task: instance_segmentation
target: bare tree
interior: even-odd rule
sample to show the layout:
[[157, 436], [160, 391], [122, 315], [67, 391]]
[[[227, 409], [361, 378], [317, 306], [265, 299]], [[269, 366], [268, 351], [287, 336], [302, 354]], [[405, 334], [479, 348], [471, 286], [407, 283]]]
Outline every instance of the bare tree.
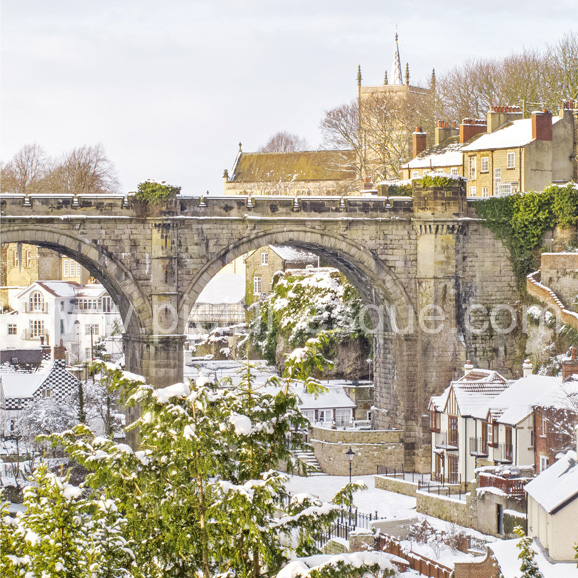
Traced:
[[266, 144], [258, 149], [258, 152], [291, 152], [308, 150], [309, 146], [307, 140], [293, 133], [290, 133], [286, 131], [280, 131], [275, 134], [268, 140]]
[[42, 182], [46, 173], [48, 160], [44, 150], [37, 144], [27, 144], [21, 148], [7, 164], [2, 167], [1, 178], [2, 183], [1, 188], [2, 192], [18, 194], [27, 194], [41, 191], [42, 187]]
[[117, 191], [119, 186], [115, 167], [106, 156], [103, 146], [99, 144], [94, 146], [82, 146], [74, 149], [59, 161], [53, 163], [46, 179], [46, 187], [49, 192], [56, 193], [90, 194], [113, 193]]

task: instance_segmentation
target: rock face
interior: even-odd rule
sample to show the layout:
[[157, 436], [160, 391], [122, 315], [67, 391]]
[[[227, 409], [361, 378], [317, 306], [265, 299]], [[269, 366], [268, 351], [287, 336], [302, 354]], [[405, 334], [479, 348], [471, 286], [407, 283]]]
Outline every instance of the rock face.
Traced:
[[[371, 350], [369, 342], [366, 340], [347, 339], [337, 344], [334, 359], [334, 367], [326, 369], [321, 373], [320, 371], [315, 377], [322, 379], [332, 379], [357, 380], [368, 379], [369, 373], [369, 366], [367, 361]], [[278, 372], [282, 373], [285, 366], [285, 357], [293, 349], [287, 346], [286, 341], [283, 336], [279, 336], [276, 352], [276, 361], [275, 365]]]

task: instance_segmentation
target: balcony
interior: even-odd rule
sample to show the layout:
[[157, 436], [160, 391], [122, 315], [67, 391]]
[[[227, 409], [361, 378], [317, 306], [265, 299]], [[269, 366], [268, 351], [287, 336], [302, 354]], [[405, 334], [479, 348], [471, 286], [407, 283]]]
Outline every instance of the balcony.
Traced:
[[458, 437], [457, 432], [443, 432], [435, 434], [434, 442], [437, 449], [444, 449], [450, 451], [458, 451]]
[[486, 438], [480, 438], [470, 437], [469, 441], [470, 447], [470, 456], [483, 457], [488, 456], [488, 444]]
[[491, 487], [496, 488], [511, 496], [524, 496], [524, 485], [530, 481], [530, 478], [508, 478], [489, 473], [479, 473], [479, 487]]
[[512, 444], [498, 444], [493, 447], [493, 461], [501, 463], [512, 463], [513, 459], [513, 448]]

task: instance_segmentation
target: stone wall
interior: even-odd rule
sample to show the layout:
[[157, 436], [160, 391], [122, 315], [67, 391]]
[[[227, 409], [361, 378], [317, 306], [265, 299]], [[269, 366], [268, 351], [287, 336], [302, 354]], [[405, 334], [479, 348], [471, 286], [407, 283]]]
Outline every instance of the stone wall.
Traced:
[[561, 299], [565, 306], [569, 309], [576, 309], [574, 306], [578, 297], [578, 253], [566, 253], [542, 253], [541, 258], [541, 283], [555, 292]]
[[400, 469], [404, 461], [403, 432], [391, 430], [335, 430], [317, 427], [313, 427], [309, 441], [313, 448], [317, 459], [323, 471], [331, 475], [349, 475], [349, 462], [346, 452], [351, 448], [355, 453], [352, 463], [352, 472], [353, 476], [375, 474], [378, 465], [387, 464]]
[[417, 497], [417, 490], [418, 484], [407, 481], [386, 476], [376, 475], [374, 479], [375, 488], [382, 489], [413, 497]]
[[486, 555], [483, 559], [469, 562], [455, 562], [454, 567], [454, 578], [498, 578], [501, 574], [500, 568], [490, 550], [488, 548]]
[[370, 411], [374, 403], [374, 386], [373, 384], [361, 382], [343, 386], [344, 387], [345, 392], [356, 405], [355, 414], [355, 420], [367, 420], [367, 412]]
[[470, 510], [466, 501], [461, 501], [442, 496], [421, 491], [418, 491], [416, 495], [417, 499], [416, 506], [416, 510], [420, 513], [428, 515], [456, 524], [467, 527], [472, 527], [472, 518]]

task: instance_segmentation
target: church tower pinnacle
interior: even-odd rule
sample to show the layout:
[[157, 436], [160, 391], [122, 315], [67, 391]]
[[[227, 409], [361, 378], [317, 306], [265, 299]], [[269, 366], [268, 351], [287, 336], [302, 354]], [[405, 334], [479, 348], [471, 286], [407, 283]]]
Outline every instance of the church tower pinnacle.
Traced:
[[397, 85], [402, 85], [403, 83], [401, 66], [401, 62], [399, 52], [398, 39], [398, 35], [396, 32], [395, 39], [395, 48], [393, 60], [392, 73], [392, 84]]

